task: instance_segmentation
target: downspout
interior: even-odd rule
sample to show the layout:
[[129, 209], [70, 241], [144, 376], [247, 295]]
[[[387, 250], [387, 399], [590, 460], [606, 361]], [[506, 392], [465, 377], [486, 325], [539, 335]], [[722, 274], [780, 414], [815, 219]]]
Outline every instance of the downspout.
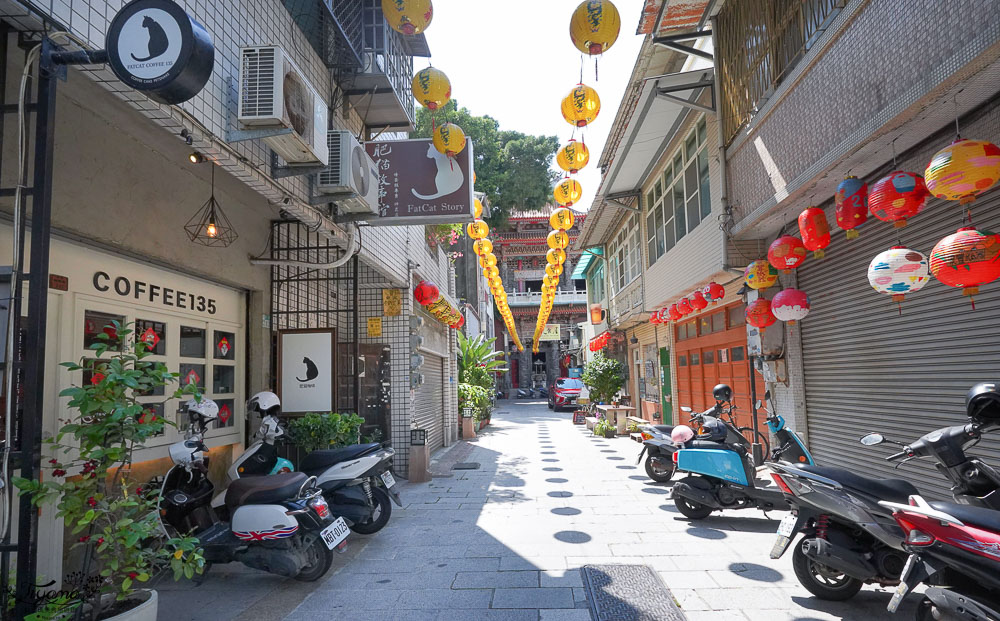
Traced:
[[[716, 108], [717, 136], [718, 144], [718, 156], [720, 160], [720, 183], [722, 187], [722, 193], [720, 200], [723, 216], [728, 212], [728, 201], [727, 161], [726, 156], [724, 126], [721, 113], [719, 109], [722, 104], [721, 80], [719, 74], [720, 60], [719, 53], [717, 15], [710, 18], [715, 72], [713, 91], [713, 96]], [[730, 270], [728, 248], [729, 232], [723, 228], [721, 265], [723, 270]]]

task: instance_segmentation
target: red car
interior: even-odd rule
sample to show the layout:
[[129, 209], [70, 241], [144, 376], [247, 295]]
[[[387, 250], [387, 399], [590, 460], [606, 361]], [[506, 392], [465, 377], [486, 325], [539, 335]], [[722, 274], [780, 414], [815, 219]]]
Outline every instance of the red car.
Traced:
[[550, 387], [548, 394], [548, 407], [557, 411], [561, 408], [570, 407], [575, 407], [583, 385], [582, 381], [579, 379], [563, 377], [556, 380]]

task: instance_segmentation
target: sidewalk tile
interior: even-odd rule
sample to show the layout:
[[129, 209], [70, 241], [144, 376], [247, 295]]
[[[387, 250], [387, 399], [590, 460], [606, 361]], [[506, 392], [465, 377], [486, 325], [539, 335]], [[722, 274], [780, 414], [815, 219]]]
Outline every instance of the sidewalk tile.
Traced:
[[573, 590], [569, 588], [514, 588], [510, 589], [496, 589], [491, 608], [574, 608], [575, 604], [573, 596]]

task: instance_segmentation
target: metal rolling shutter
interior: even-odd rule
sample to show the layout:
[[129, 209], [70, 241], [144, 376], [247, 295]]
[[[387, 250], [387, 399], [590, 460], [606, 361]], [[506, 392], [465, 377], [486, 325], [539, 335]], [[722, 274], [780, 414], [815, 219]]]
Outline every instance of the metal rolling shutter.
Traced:
[[[897, 441], [909, 442], [934, 429], [965, 422], [964, 395], [975, 382], [1000, 379], [1000, 281], [982, 287], [974, 310], [960, 291], [933, 280], [902, 303], [902, 316], [889, 296], [872, 291], [867, 279], [867, 267], [877, 254], [900, 242], [927, 255], [940, 239], [957, 230], [963, 211], [955, 204], [932, 199], [926, 210], [900, 231], [874, 218], [862, 227], [860, 239], [847, 240], [838, 228], [825, 260], [808, 260], [798, 271], [799, 287], [811, 296], [811, 312], [801, 325], [810, 448], [819, 464], [844, 467], [874, 476], [907, 478], [929, 496], [950, 497], [949, 484], [928, 459], [911, 462], [896, 470], [883, 459], [897, 450], [886, 447], [863, 447], [857, 440], [868, 431], [877, 431]], [[973, 221], [986, 230], [1000, 228], [1000, 194], [993, 192], [973, 203]], [[971, 452], [984, 456], [991, 464], [1000, 464], [1000, 438], [993, 436]]]
[[420, 371], [425, 376], [425, 381], [416, 391], [414, 407], [415, 411], [415, 421], [418, 428], [427, 429], [427, 443], [431, 451], [443, 446], [444, 442], [443, 423], [444, 401], [443, 381], [444, 371], [444, 359], [438, 356], [426, 355], [424, 364]]

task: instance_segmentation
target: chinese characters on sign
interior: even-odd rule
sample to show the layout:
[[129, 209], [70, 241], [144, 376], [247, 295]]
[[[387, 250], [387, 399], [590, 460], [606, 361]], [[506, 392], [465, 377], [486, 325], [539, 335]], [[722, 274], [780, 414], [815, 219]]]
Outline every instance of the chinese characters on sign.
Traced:
[[373, 317], [367, 319], [367, 336], [369, 337], [378, 338], [382, 336], [382, 317]]
[[383, 307], [383, 314], [389, 317], [393, 317], [401, 315], [401, 291], [397, 289], [382, 289]]

